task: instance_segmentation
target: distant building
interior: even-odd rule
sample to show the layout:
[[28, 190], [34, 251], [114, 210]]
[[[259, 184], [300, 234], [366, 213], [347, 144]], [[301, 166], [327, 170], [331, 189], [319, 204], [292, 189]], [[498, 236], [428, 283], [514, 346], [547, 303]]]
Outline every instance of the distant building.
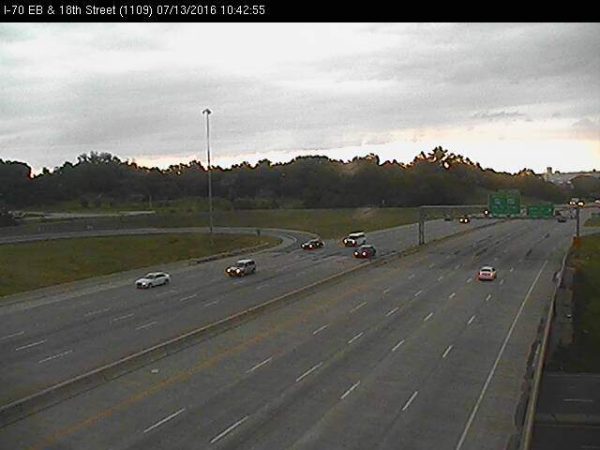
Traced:
[[547, 167], [546, 171], [543, 176], [546, 181], [549, 181], [555, 184], [569, 184], [573, 178], [584, 175], [589, 176], [593, 176], [600, 179], [600, 172], [595, 169], [591, 171], [573, 172], [564, 172], [564, 173], [557, 171], [553, 172], [552, 167]]

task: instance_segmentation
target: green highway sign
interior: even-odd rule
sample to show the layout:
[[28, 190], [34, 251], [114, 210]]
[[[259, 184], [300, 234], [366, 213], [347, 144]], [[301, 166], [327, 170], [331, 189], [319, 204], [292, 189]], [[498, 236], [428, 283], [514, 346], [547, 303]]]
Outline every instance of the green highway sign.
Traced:
[[520, 192], [517, 190], [504, 190], [489, 195], [488, 203], [488, 207], [493, 218], [494, 217], [499, 217], [516, 216], [520, 215], [521, 210], [520, 199]]
[[542, 218], [552, 218], [554, 215], [554, 204], [539, 204], [537, 205], [529, 205], [527, 208], [527, 217], [537, 219]]

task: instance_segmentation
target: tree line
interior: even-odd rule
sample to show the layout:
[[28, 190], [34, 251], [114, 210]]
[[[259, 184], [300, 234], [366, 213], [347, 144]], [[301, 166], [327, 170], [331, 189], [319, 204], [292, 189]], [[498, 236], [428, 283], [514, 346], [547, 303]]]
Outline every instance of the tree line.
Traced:
[[[377, 155], [372, 154], [345, 162], [322, 156], [300, 156], [287, 163], [273, 163], [265, 159], [253, 165], [246, 162], [227, 168], [213, 167], [211, 172], [213, 197], [227, 201], [237, 209], [293, 207], [316, 208], [379, 206], [387, 207], [452, 204], [486, 203], [487, 193], [502, 189], [518, 189], [522, 195], [552, 202], [564, 202], [573, 194], [572, 190], [549, 183], [528, 168], [513, 174], [486, 169], [459, 154], [438, 147], [427, 153], [421, 152], [408, 164], [391, 161], [381, 162]], [[207, 198], [207, 170], [200, 162], [172, 165], [166, 169], [142, 167], [131, 161], [124, 161], [111, 153], [92, 153], [79, 155], [76, 163], [67, 162], [52, 170], [46, 168], [39, 174], [33, 176], [31, 167], [23, 162], [0, 160], [0, 204], [13, 209], [36, 206], [45, 206], [66, 201], [80, 201], [82, 206], [126, 202], [159, 202], [191, 197]]]

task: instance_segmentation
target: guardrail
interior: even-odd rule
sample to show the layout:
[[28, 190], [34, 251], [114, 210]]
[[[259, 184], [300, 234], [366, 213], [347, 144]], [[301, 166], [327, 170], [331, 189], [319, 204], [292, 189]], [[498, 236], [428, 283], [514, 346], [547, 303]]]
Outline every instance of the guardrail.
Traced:
[[556, 277], [556, 283], [553, 295], [545, 318], [544, 327], [540, 341], [536, 347], [532, 366], [534, 367], [524, 420], [520, 435], [518, 446], [519, 450], [529, 450], [531, 445], [533, 427], [535, 416], [535, 410], [539, 393], [541, 380], [549, 339], [551, 326], [555, 313], [556, 300], [560, 286], [561, 286], [569, 250], [567, 250], [563, 258], [560, 269]]

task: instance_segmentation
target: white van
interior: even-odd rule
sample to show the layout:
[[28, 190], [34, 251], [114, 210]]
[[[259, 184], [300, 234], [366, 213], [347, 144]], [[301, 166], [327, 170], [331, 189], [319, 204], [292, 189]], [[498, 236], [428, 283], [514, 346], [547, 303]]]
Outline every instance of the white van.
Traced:
[[362, 245], [366, 243], [366, 237], [364, 233], [365, 232], [353, 232], [343, 239], [342, 243], [343, 241], [344, 246], [349, 247], [356, 247]]

